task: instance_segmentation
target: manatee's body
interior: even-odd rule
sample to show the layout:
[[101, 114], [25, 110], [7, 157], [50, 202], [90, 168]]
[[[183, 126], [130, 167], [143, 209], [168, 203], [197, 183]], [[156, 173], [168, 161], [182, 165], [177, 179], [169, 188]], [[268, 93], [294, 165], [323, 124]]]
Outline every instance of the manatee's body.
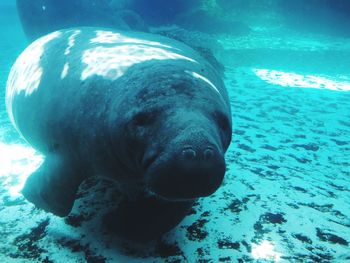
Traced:
[[[215, 69], [190, 48], [176, 41], [150, 34], [117, 32], [96, 28], [76, 28], [54, 32], [33, 42], [19, 57], [11, 70], [7, 85], [6, 102], [9, 115], [14, 125], [28, 142], [45, 155], [45, 160], [41, 167], [29, 177], [23, 190], [23, 195], [37, 206], [60, 216], [66, 216], [71, 210], [79, 184], [89, 176], [104, 176], [119, 184], [125, 198], [116, 223], [116, 230], [126, 238], [143, 239], [154, 238], [176, 225], [185, 215], [187, 210], [196, 198], [209, 195], [215, 191], [222, 182], [225, 171], [224, 154], [231, 140], [231, 118], [229, 102], [225, 88]], [[129, 235], [135, 229], [139, 230]], [[140, 234], [145, 229], [149, 230]]]

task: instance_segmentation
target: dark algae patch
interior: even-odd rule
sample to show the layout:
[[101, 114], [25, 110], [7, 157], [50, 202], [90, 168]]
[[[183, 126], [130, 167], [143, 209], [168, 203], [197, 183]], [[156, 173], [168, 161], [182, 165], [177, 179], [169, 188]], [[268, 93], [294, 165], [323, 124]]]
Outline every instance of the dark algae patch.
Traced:
[[344, 126], [349, 127], [350, 127], [350, 122], [339, 120], [339, 123]]
[[282, 214], [278, 213], [274, 214], [275, 213], [267, 213], [263, 215], [262, 218], [264, 221], [265, 222], [275, 224], [282, 224], [286, 222], [288, 221], [284, 218]]
[[[259, 219], [254, 225], [253, 227], [255, 231], [255, 237], [253, 240], [257, 241], [263, 238], [264, 234], [268, 233], [271, 231], [269, 227], [269, 226], [274, 225], [274, 226], [283, 224], [284, 223], [288, 221], [284, 218], [283, 214], [277, 213], [272, 213], [268, 212], [266, 213], [261, 215]], [[281, 231], [281, 229], [278, 230]]]
[[269, 145], [264, 145], [260, 148], [266, 149], [272, 151], [277, 151], [279, 148]]
[[316, 228], [317, 233], [316, 234], [318, 238], [322, 241], [347, 246], [349, 245], [349, 242], [343, 238], [340, 237], [336, 235], [329, 233], [327, 233], [319, 228]]
[[252, 148], [247, 145], [243, 144], [239, 144], [238, 147], [239, 148], [245, 151], [252, 153], [254, 153], [256, 150]]
[[86, 217], [85, 219], [84, 215], [77, 215], [72, 214], [68, 215], [65, 219], [65, 223], [72, 226], [76, 227], [80, 227], [85, 220], [86, 222]]
[[222, 239], [217, 242], [219, 249], [232, 249], [239, 250], [240, 248], [240, 243], [238, 242], [233, 242], [228, 239]]
[[17, 237], [15, 239], [13, 242], [14, 245], [18, 247], [18, 253], [14, 254], [9, 255], [13, 258], [39, 259], [40, 259], [41, 254], [47, 252], [47, 251], [38, 245], [39, 241], [44, 237], [46, 233], [46, 229], [49, 224], [50, 220], [51, 219], [47, 218], [39, 223], [36, 227], [32, 228], [29, 233], [24, 234]]
[[293, 187], [295, 190], [303, 193], [307, 193], [308, 191], [304, 188], [297, 186]]
[[291, 157], [294, 159], [298, 162], [302, 164], [311, 163], [311, 160], [306, 158], [301, 158], [294, 156], [296, 155], [291, 154], [287, 155]]
[[241, 242], [244, 247], [245, 247], [247, 252], [250, 253], [251, 253], [252, 248], [250, 243], [248, 243], [248, 242], [244, 240]]
[[203, 247], [201, 247], [197, 248], [196, 253], [198, 256], [198, 258], [204, 258], [208, 256], [210, 256], [210, 251], [211, 247], [207, 246]]
[[63, 246], [68, 248], [73, 252], [82, 252], [84, 250], [84, 246], [82, 246], [79, 241], [79, 240], [70, 239], [66, 238], [63, 238], [59, 240], [58, 243]]
[[292, 236], [297, 239], [303, 242], [304, 243], [312, 244], [312, 240], [306, 236], [302, 234], [293, 234]]
[[234, 199], [231, 203], [227, 208], [228, 209], [232, 212], [234, 213], [238, 213], [242, 211], [247, 209], [247, 207], [246, 205], [250, 198], [246, 197], [241, 200], [237, 199]]
[[43, 259], [42, 263], [56, 263], [48, 258], [50, 257], [45, 257], [47, 258]]
[[310, 144], [295, 144], [291, 146], [294, 148], [302, 148], [308, 151], [313, 151], [315, 152], [319, 150], [319, 146], [317, 144], [313, 143], [308, 143]]
[[346, 141], [343, 141], [334, 139], [330, 139], [333, 141], [339, 146], [342, 146], [350, 144]]
[[96, 256], [90, 248], [89, 244], [83, 245], [79, 242], [81, 241], [74, 239], [62, 238], [57, 242], [61, 245], [68, 248], [73, 252], [83, 252], [85, 256], [85, 259], [87, 263], [104, 263], [106, 262], [106, 258], [97, 254]]
[[199, 219], [193, 223], [188, 227], [187, 228], [187, 233], [186, 235], [189, 240], [194, 241], [200, 241], [204, 239], [208, 236], [208, 232], [205, 229], [205, 224], [209, 221], [206, 217], [210, 215], [210, 213], [209, 212], [206, 212], [202, 213], [202, 214], [200, 219]]
[[232, 262], [232, 261], [231, 257], [221, 257], [223, 258], [219, 258], [219, 262]]
[[205, 224], [209, 221], [206, 219], [199, 219], [188, 227], [187, 230], [187, 236], [189, 240], [194, 241], [199, 241], [204, 239], [208, 236], [208, 232], [204, 229]]
[[260, 220], [256, 222], [253, 227], [255, 231], [255, 237], [258, 239], [262, 238], [264, 234], [270, 232], [266, 229], [264, 229], [264, 225], [260, 222]]
[[299, 203], [297, 204], [307, 206], [324, 213], [325, 212], [331, 212], [333, 209], [334, 204], [333, 206], [333, 204], [329, 204], [319, 205], [315, 203]]

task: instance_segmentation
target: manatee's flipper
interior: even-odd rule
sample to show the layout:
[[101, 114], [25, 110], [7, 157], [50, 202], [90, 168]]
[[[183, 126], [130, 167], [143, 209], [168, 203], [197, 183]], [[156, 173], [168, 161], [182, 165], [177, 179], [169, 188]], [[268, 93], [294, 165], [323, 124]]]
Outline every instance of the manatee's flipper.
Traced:
[[122, 238], [132, 241], [145, 242], [156, 239], [176, 226], [187, 214], [193, 203], [193, 201], [180, 201], [178, 202], [162, 200], [154, 196], [144, 196], [132, 201], [125, 200], [119, 205], [118, 209], [106, 215], [104, 219], [108, 230], [113, 232]]
[[78, 188], [83, 179], [82, 172], [72, 161], [67, 158], [64, 158], [58, 155], [50, 155], [45, 158], [44, 163], [33, 173], [29, 177], [26, 182], [22, 192], [26, 199], [33, 203], [38, 207], [59, 216], [64, 216], [68, 215], [72, 208]]

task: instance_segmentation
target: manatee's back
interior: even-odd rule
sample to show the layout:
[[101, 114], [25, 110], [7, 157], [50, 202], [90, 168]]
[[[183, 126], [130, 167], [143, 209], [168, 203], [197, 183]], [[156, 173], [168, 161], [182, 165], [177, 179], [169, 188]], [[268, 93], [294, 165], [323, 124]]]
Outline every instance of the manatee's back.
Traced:
[[[176, 41], [159, 36], [142, 33], [116, 32], [107, 29], [83, 27], [57, 31], [43, 37], [32, 43], [18, 58], [11, 70], [7, 84], [6, 104], [10, 118], [17, 129], [22, 133], [23, 137], [35, 147], [45, 153], [55, 147], [56, 141], [62, 141], [63, 136], [71, 136], [64, 139], [66, 144], [80, 143], [77, 140], [84, 140], [88, 136], [96, 136], [94, 127], [100, 127], [106, 123], [104, 119], [108, 113], [110, 100], [125, 92], [128, 87], [118, 87], [119, 78], [127, 77], [127, 72], [143, 63], [159, 64], [159, 61], [167, 61], [171, 64], [179, 61], [185, 64], [191, 74], [198, 78], [208, 78], [215, 83], [216, 79], [220, 83], [219, 78], [207, 63], [194, 51], [188, 47]], [[226, 99], [226, 92], [222, 85], [217, 86]]]

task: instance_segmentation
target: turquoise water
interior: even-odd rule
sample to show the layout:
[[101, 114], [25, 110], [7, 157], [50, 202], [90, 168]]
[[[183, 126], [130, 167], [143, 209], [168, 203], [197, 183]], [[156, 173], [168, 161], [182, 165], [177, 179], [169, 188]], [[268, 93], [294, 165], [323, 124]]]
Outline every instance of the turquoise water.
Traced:
[[7, 262], [339, 262], [350, 262], [350, 256], [350, 108], [350, 39], [342, 35], [332, 35], [317, 31], [304, 31], [269, 22], [246, 20], [252, 30], [247, 34], [237, 35], [223, 33], [213, 36], [218, 41], [212, 48], [219, 61], [225, 65], [225, 82], [231, 100], [233, 123], [233, 141], [226, 155], [227, 171], [224, 183], [214, 195], [198, 200], [191, 214], [161, 240], [145, 246], [135, 247], [117, 240], [97, 227], [98, 213], [78, 208], [88, 197], [83, 195], [68, 218], [63, 219], [41, 211], [25, 200], [19, 192], [24, 179], [42, 162], [42, 157], [21, 139], [10, 123], [5, 110], [4, 93], [8, 73], [13, 62], [28, 43], [22, 30], [13, 5], [0, 6], [0, 83], [1, 88], [0, 121], [0, 262]]

